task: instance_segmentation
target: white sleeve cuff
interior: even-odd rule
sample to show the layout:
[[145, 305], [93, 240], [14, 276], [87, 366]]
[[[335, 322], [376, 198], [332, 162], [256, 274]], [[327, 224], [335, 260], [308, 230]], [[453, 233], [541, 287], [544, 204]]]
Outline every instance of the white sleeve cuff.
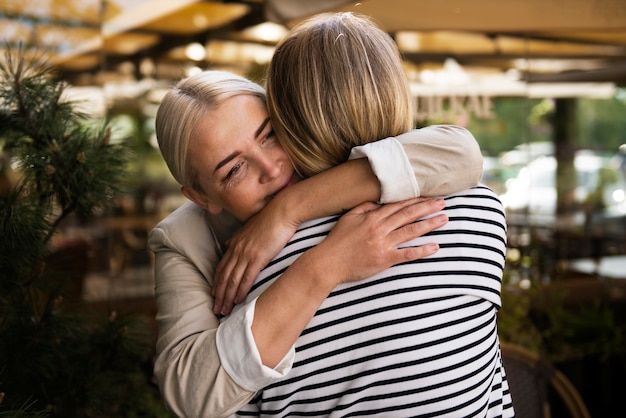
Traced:
[[251, 331], [251, 326], [253, 321], [256, 302], [257, 298], [233, 311], [218, 327], [216, 337], [216, 344], [222, 366], [232, 379], [245, 390], [252, 391], [257, 391], [270, 384], [284, 377], [291, 369], [295, 356], [295, 350], [293, 346], [277, 366], [273, 369], [263, 365]]
[[380, 140], [356, 147], [352, 149], [349, 159], [354, 159], [367, 157], [371, 166], [372, 170], [377, 177], [381, 185], [381, 196], [380, 203], [389, 203], [420, 196], [419, 186], [414, 174], [414, 171], [406, 154], [402, 144], [393, 137]]

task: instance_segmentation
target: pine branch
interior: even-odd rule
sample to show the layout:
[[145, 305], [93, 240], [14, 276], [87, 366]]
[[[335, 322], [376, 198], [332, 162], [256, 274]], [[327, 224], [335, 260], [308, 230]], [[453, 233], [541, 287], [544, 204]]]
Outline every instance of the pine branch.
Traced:
[[[113, 315], [103, 322], [59, 308], [63, 295], [62, 285], [74, 276], [64, 256], [76, 257], [75, 247], [51, 252], [50, 241], [65, 219], [73, 215], [85, 219], [115, 203], [115, 194], [124, 193], [126, 170], [132, 154], [125, 143], [111, 143], [107, 121], [95, 120], [76, 110], [75, 103], [63, 100], [65, 84], [54, 79], [54, 74], [40, 62], [26, 60], [23, 51], [10, 51], [4, 64], [0, 63], [0, 149], [4, 161], [11, 161], [10, 169], [18, 180], [0, 188], [0, 394], [7, 394], [0, 404], [0, 416], [37, 416], [43, 410], [52, 418], [71, 416], [119, 416], [120, 410], [129, 411], [134, 416], [157, 416], [161, 404], [156, 395], [153, 400], [149, 394], [157, 392], [144, 369], [152, 354], [151, 339], [145, 324], [133, 324]], [[139, 402], [152, 402], [149, 414], [136, 414]]]

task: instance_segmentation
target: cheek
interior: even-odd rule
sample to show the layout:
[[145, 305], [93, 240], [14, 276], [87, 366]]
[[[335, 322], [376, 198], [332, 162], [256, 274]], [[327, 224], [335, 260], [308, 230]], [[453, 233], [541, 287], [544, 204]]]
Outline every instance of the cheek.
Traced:
[[241, 187], [229, 194], [225, 198], [225, 202], [227, 205], [236, 216], [241, 219], [246, 219], [257, 213], [265, 206], [266, 202], [267, 193], [259, 184], [249, 183], [245, 187]]
[[283, 168], [286, 173], [292, 174], [295, 171], [294, 166], [291, 159], [287, 153], [281, 148], [283, 147], [278, 147], [279, 149], [277, 152], [276, 157], [277, 161], [279, 161]]
[[245, 199], [247, 203], [246, 206], [257, 211], [265, 205], [265, 200], [267, 196], [267, 192], [265, 188], [258, 184], [254, 184], [253, 186], [249, 187], [246, 194], [244, 199]]
[[288, 154], [280, 144], [281, 143], [277, 143], [276, 151], [279, 156], [281, 159], [289, 161], [290, 159], [289, 155]]

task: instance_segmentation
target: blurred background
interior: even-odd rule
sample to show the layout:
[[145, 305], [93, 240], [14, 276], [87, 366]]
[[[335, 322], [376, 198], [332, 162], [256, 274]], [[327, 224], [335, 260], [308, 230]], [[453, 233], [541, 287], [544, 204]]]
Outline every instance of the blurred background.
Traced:
[[[565, 372], [594, 416], [607, 416], [624, 392], [623, 374], [626, 366], [626, 2], [622, 0], [471, 0], [366, 0], [359, 2], [335, 0], [302, 1], [294, 0], [201, 1], [191, 0], [0, 0], [0, 38], [6, 51], [22, 44], [28, 53], [45, 56], [59, 78], [69, 84], [68, 98], [78, 100], [92, 119], [108, 118], [112, 127], [111, 140], [130, 144], [135, 156], [126, 169], [129, 186], [113, 207], [86, 220], [64, 222], [53, 245], [63, 249], [70, 243], [83, 262], [76, 264], [76, 298], [92, 308], [154, 317], [152, 258], [145, 243], [152, 226], [185, 201], [159, 154], [154, 134], [154, 117], [161, 97], [175, 81], [206, 68], [230, 70], [263, 83], [265, 69], [277, 43], [299, 20], [323, 11], [354, 11], [372, 16], [395, 40], [401, 51], [414, 98], [416, 126], [450, 122], [467, 127], [476, 137], [484, 153], [484, 182], [499, 194], [507, 210], [509, 238], [500, 326], [503, 339], [533, 350]], [[0, 164], [3, 180], [14, 177], [9, 156], [3, 152]]]

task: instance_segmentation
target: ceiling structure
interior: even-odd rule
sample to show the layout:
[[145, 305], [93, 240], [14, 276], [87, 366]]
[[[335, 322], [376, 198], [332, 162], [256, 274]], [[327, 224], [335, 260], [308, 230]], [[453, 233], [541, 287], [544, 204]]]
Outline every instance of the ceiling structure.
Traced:
[[340, 0], [243, 0], [239, 1], [163, 0], [0, 0], [0, 38], [9, 45], [27, 44], [48, 54], [51, 63], [61, 71], [62, 76], [77, 85], [101, 85], [111, 80], [140, 80], [146, 78], [169, 80], [182, 78], [190, 68], [220, 67], [247, 74], [269, 61], [276, 42], [298, 21], [313, 14], [326, 11], [352, 11], [370, 15], [394, 37], [405, 59], [407, 72], [413, 80], [444, 71], [454, 75], [454, 69], [512, 76], [526, 83], [594, 83], [607, 82], [626, 87], [626, 0], [364, 0], [359, 2]]

